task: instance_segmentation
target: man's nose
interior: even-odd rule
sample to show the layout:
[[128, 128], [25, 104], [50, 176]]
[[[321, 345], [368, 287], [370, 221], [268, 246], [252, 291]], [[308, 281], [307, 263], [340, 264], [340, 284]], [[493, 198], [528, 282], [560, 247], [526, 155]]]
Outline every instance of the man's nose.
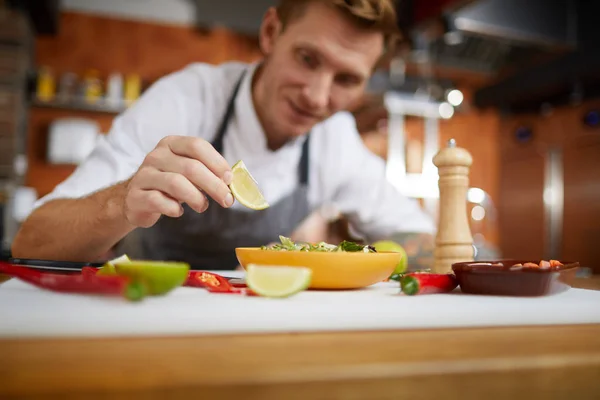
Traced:
[[303, 92], [305, 101], [310, 108], [313, 109], [321, 110], [327, 107], [329, 100], [332, 82], [332, 78], [326, 74], [317, 74], [310, 79]]

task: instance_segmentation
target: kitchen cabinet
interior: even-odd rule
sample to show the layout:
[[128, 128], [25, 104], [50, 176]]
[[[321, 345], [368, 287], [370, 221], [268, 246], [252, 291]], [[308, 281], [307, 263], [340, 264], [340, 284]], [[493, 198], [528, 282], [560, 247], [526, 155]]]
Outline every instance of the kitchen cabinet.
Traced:
[[600, 127], [585, 126], [582, 118], [589, 109], [600, 109], [600, 101], [592, 101], [576, 107], [566, 107], [554, 110], [548, 115], [522, 115], [506, 117], [502, 122], [501, 146], [500, 217], [501, 248], [504, 257], [543, 258], [556, 257], [565, 260], [579, 261], [584, 267], [590, 267], [596, 274], [600, 272]]
[[[562, 254], [565, 259], [581, 260], [583, 264], [594, 268], [596, 273], [600, 273], [600, 128], [589, 128], [571, 131], [565, 125], [565, 134], [571, 136], [565, 142], [563, 157], [564, 161], [564, 224], [562, 246]], [[568, 115], [571, 120], [569, 124], [580, 124], [581, 119], [579, 114]], [[600, 102], [596, 102], [599, 107]]]

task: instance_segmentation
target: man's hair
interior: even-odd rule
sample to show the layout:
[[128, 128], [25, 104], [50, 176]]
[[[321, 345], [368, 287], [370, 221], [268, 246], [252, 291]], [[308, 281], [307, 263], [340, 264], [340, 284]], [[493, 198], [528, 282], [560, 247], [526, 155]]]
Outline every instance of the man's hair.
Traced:
[[278, 16], [282, 23], [284, 29], [289, 23], [302, 16], [308, 4], [313, 3], [321, 3], [335, 8], [341, 11], [360, 27], [380, 32], [384, 35], [384, 53], [391, 53], [397, 41], [400, 37], [400, 31], [398, 27], [397, 18], [394, 2], [393, 0], [280, 0], [277, 8]]

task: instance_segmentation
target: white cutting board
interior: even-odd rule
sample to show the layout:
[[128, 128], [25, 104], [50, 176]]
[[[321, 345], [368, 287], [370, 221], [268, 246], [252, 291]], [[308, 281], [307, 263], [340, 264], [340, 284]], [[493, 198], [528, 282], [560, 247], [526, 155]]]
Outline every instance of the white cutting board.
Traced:
[[44, 291], [14, 279], [0, 285], [0, 337], [102, 337], [119, 336], [262, 333], [279, 333], [317, 331], [507, 326], [600, 323], [600, 291], [574, 289], [552, 296], [533, 298], [494, 297], [464, 295], [458, 290], [450, 294], [411, 296], [400, 295], [397, 283], [381, 283], [362, 290], [350, 291], [306, 291], [286, 299], [272, 299], [225, 294], [211, 294], [202, 289], [180, 287], [164, 297], [148, 298], [139, 303], [130, 303], [122, 299], [61, 294]]

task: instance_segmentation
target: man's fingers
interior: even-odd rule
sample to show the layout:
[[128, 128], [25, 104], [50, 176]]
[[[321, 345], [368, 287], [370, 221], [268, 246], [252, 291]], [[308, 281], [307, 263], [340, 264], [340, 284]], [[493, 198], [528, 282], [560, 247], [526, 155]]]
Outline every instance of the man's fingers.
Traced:
[[203, 164], [215, 175], [220, 179], [224, 181], [226, 185], [231, 184], [231, 169], [224, 157], [218, 152], [214, 148], [210, 143], [200, 138], [180, 136], [175, 139], [167, 139], [166, 143], [172, 152], [175, 154], [197, 160]]
[[157, 190], [145, 190], [137, 189], [133, 191], [128, 199], [128, 210], [136, 214], [146, 214], [150, 215], [157, 214], [163, 214], [175, 218], [179, 217], [183, 214], [183, 209], [179, 202]]
[[230, 207], [234, 202], [233, 197], [228, 186], [207, 167], [201, 162], [195, 159], [184, 157], [171, 153], [157, 158], [152, 162], [159, 170], [172, 172], [186, 178], [196, 187], [202, 190], [225, 208]]
[[[149, 168], [141, 174], [137, 183], [139, 188], [145, 190], [157, 190], [165, 194], [170, 198], [178, 203], [187, 203], [191, 208], [200, 213], [205, 211], [208, 206], [208, 201], [198, 188], [193, 184], [184, 176], [175, 172], [164, 172], [153, 168]], [[158, 198], [153, 199], [159, 202]]]

